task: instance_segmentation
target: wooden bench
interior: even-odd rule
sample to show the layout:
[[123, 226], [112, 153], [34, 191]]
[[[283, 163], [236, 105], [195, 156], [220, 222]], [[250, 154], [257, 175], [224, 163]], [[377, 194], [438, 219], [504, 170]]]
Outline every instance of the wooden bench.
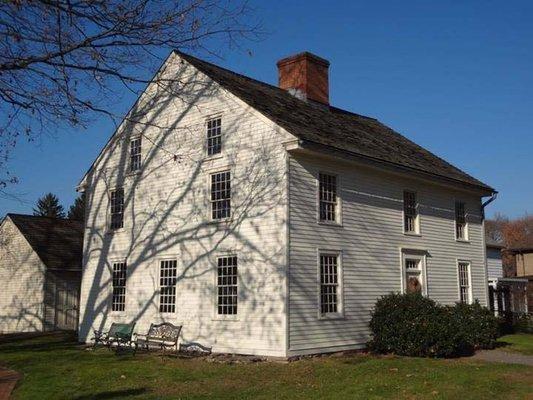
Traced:
[[123, 323], [112, 323], [110, 327], [109, 331], [105, 332], [97, 330], [94, 330], [94, 347], [98, 344], [102, 344], [110, 348], [115, 342], [117, 347], [124, 346], [132, 344], [132, 340], [133, 332], [135, 326], [135, 322], [129, 324]]
[[156, 347], [164, 351], [166, 348], [173, 348], [177, 353], [178, 349], [178, 341], [182, 326], [176, 326], [167, 322], [159, 324], [151, 324], [147, 334], [145, 335], [137, 335], [136, 346], [148, 350], [152, 347]]

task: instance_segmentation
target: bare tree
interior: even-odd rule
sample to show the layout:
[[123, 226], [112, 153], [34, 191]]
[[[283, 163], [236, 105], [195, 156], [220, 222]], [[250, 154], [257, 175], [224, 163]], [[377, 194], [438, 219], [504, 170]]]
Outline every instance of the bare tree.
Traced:
[[216, 53], [224, 45], [236, 45], [242, 38], [256, 38], [260, 31], [245, 1], [215, 0], [23, 0], [5, 0], [0, 5], [0, 112], [2, 116], [0, 123], [0, 190], [17, 179], [6, 170], [9, 153], [20, 137], [33, 140], [44, 132], [54, 131], [60, 126], [85, 127], [95, 112], [104, 113], [118, 120], [125, 116], [114, 114], [118, 95], [126, 88], [136, 93], [148, 83], [147, 76], [152, 76], [169, 49]]

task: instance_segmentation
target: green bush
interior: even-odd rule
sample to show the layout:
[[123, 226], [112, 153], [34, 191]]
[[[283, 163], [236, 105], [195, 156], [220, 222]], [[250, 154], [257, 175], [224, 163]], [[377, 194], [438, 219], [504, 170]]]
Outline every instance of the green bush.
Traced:
[[489, 349], [494, 348], [497, 339], [499, 335], [499, 324], [498, 320], [488, 308], [484, 307], [476, 300], [473, 304], [458, 303], [452, 308], [455, 321], [457, 328], [461, 330], [464, 337], [471, 347], [475, 349]]
[[390, 294], [379, 299], [374, 309], [370, 323], [372, 338], [368, 345], [370, 350], [379, 353], [391, 353], [408, 356], [433, 357], [452, 357], [470, 353], [476, 348], [493, 348], [498, 332], [498, 324], [496, 319], [489, 311], [477, 303], [471, 305], [459, 304], [455, 306], [442, 306], [430, 299], [418, 294]]

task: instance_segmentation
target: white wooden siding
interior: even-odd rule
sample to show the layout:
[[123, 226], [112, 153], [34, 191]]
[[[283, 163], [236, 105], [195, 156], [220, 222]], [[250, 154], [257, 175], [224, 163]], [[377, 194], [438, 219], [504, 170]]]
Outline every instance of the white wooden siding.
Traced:
[[24, 237], [8, 216], [0, 227], [0, 282], [2, 282], [2, 290], [0, 290], [0, 333], [26, 332], [43, 331], [43, 303], [44, 265]]
[[[171, 57], [165, 72], [184, 80], [183, 97], [167, 99], [150, 88], [139, 104], [149, 104], [144, 121], [149, 120], [152, 126], [124, 124], [86, 178], [88, 207], [84, 249], [84, 267], [81, 294], [80, 338], [87, 341], [91, 336], [91, 329], [107, 328], [114, 321], [137, 321], [136, 332], [144, 333], [152, 322], [168, 321], [183, 326], [181, 341], [199, 342], [217, 351], [286, 356], [285, 268], [286, 262], [286, 155], [281, 143], [289, 137], [272, 123], [201, 75], [194, 75], [194, 70]], [[238, 316], [235, 320], [220, 320], [215, 314], [215, 285], [216, 255], [229, 252], [238, 256], [239, 280]], [[209, 221], [209, 173], [227, 169], [231, 170], [233, 221], [213, 223]], [[159, 314], [159, 261], [164, 258], [176, 258], [178, 262], [176, 314]], [[111, 262], [127, 260], [126, 312], [110, 312]], [[108, 189], [124, 186], [125, 198], [124, 229], [113, 233], [108, 232]], [[222, 155], [205, 159], [205, 121], [211, 115], [220, 115], [222, 119]], [[141, 174], [127, 174], [129, 134], [143, 134]], [[151, 103], [146, 99], [152, 95], [156, 100]], [[154, 125], [164, 125], [167, 129], [157, 129]]]
[[[401, 249], [417, 249], [427, 251], [427, 292], [430, 297], [444, 304], [451, 304], [459, 300], [457, 259], [471, 261], [473, 297], [486, 305], [486, 284], [479, 197], [373, 170], [343, 163], [299, 156], [290, 156], [290, 254], [289, 277], [289, 355], [364, 346], [369, 337], [368, 322], [372, 308], [378, 298], [387, 293], [401, 291]], [[317, 319], [317, 285], [316, 280], [317, 248], [335, 248], [343, 251], [344, 307], [345, 318], [330, 321]], [[342, 226], [316, 224], [316, 175], [321, 170], [336, 172], [340, 178], [339, 194], [342, 202]], [[420, 236], [403, 234], [403, 190], [413, 190], [417, 192], [420, 216]], [[466, 202], [467, 217], [470, 243], [463, 243], [455, 241], [454, 226], [454, 204], [456, 199]]]
[[492, 280], [503, 277], [503, 268], [501, 250], [496, 248], [487, 247], [487, 266], [488, 280]]

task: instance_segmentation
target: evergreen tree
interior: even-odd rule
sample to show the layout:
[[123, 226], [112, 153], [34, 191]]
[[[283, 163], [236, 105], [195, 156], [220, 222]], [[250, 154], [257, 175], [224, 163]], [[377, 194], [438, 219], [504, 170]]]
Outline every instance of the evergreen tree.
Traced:
[[68, 213], [67, 218], [73, 220], [84, 221], [85, 213], [85, 197], [83, 192], [81, 195], [76, 198], [74, 204], [71, 205], [69, 210]]
[[43, 216], [57, 218], [65, 218], [64, 208], [60, 203], [58, 197], [52, 193], [48, 193], [39, 199], [37, 203], [37, 208], [32, 209], [35, 216]]

